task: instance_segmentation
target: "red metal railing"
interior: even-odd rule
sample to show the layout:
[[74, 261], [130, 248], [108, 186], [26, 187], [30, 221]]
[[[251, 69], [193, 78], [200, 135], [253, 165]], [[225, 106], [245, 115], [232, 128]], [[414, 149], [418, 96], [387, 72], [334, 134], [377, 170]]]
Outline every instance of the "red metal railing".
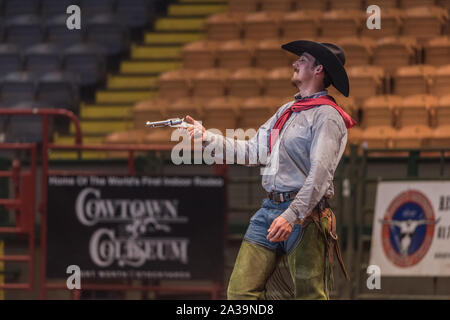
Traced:
[[[73, 150], [124, 151], [128, 152], [128, 174], [132, 175], [136, 174], [134, 164], [136, 152], [151, 151], [169, 151], [172, 147], [168, 145], [145, 145], [141, 144], [131, 145], [82, 145], [82, 139], [81, 126], [78, 118], [71, 111], [60, 109], [45, 109], [13, 110], [0, 108], [0, 116], [5, 115], [37, 115], [42, 117], [42, 145], [41, 164], [42, 168], [41, 181], [41, 201], [39, 207], [39, 211], [41, 215], [41, 239], [40, 262], [40, 298], [45, 300], [48, 289], [67, 289], [66, 283], [53, 283], [47, 282], [46, 275], [47, 235], [47, 207], [48, 175], [104, 175], [109, 173], [103, 172], [90, 172], [59, 170], [49, 170], [48, 155], [50, 150], [61, 150], [66, 151]], [[178, 286], [174, 287], [164, 286], [164, 287], [152, 285], [146, 286], [142, 286], [115, 284], [105, 284], [83, 283], [83, 290], [109, 290], [113, 291], [122, 290], [165, 292], [202, 292], [211, 294], [211, 299], [217, 299], [219, 294], [223, 287], [223, 278], [222, 281], [213, 283], [212, 285], [200, 286]], [[48, 128], [50, 116], [64, 116], [69, 118], [73, 122], [75, 129], [75, 145], [58, 145], [48, 142]], [[224, 177], [226, 183], [227, 181], [228, 170], [226, 165], [215, 165], [215, 174]], [[80, 290], [72, 290], [74, 300], [80, 298]], [[227, 218], [225, 218], [224, 229], [223, 233], [224, 239], [226, 234]], [[8, 149], [8, 144], [0, 145], [0, 147]], [[15, 144], [22, 147], [25, 144]], [[114, 176], [118, 173], [110, 173]], [[34, 157], [37, 157], [34, 150]], [[15, 200], [11, 200], [13, 204]]]
[[15, 158], [12, 162], [12, 167], [10, 171], [0, 171], [0, 177], [6, 177], [11, 179], [13, 188], [14, 198], [10, 199], [0, 199], [0, 204], [9, 210], [13, 211], [15, 215], [15, 227], [0, 227], [0, 233], [7, 234], [25, 234], [28, 238], [28, 254], [16, 255], [6, 255], [0, 256], [0, 261], [28, 262], [28, 274], [26, 283], [8, 283], [0, 284], [0, 289], [21, 289], [32, 290], [34, 282], [35, 254], [35, 195], [36, 159], [36, 144], [26, 143], [21, 144], [0, 144], [0, 150], [29, 150], [31, 159], [29, 170], [23, 171], [21, 169], [19, 160]]

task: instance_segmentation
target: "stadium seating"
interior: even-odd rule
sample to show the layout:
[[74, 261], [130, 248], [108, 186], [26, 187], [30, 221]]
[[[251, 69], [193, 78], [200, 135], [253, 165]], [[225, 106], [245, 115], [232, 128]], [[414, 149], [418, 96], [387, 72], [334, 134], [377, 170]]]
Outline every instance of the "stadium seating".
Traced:
[[105, 78], [106, 74], [105, 56], [106, 52], [104, 48], [98, 45], [83, 43], [78, 43], [64, 50], [64, 58], [65, 70], [71, 72], [80, 76], [80, 82], [81, 86], [88, 86], [98, 84]]
[[182, 69], [180, 70], [175, 70], [163, 73], [159, 78], [159, 97], [170, 100], [186, 97], [191, 95], [192, 85], [192, 79], [195, 74], [193, 70], [189, 69]]
[[228, 0], [228, 7], [230, 11], [235, 12], [251, 12], [255, 11], [260, 8], [259, 4], [260, 0]]
[[[50, 17], [58, 15], [65, 14], [68, 7], [71, 5], [77, 4], [77, 2], [73, 0], [41, 0], [41, 12], [44, 17]], [[83, 14], [88, 13], [83, 11]], [[93, 2], [99, 2], [97, 1], [90, 1]]]
[[45, 26], [47, 37], [48, 42], [51, 42], [64, 48], [73, 45], [77, 43], [81, 43], [85, 38], [84, 27], [80, 30], [69, 30], [66, 25], [67, 15], [57, 15], [47, 20]]
[[321, 17], [321, 23], [322, 37], [327, 38], [333, 38], [333, 39], [345, 37], [352, 37], [358, 35], [362, 26], [363, 19], [365, 19], [365, 15], [363, 11], [352, 9], [335, 9], [337, 10], [328, 11], [324, 13]]
[[280, 30], [281, 20], [282, 14], [278, 12], [268, 12], [265, 11], [252, 13], [247, 14], [244, 19], [244, 26], [245, 38], [249, 40], [261, 40], [274, 38], [278, 38], [280, 34]]
[[395, 114], [396, 110], [400, 107], [402, 103], [402, 99], [400, 96], [386, 95], [379, 95], [367, 98], [362, 105], [362, 121], [361, 123], [364, 128], [370, 127], [383, 126], [387, 126], [387, 127], [395, 125]]
[[240, 119], [238, 127], [245, 129], [249, 129], [251, 128], [256, 130], [273, 115], [273, 114], [281, 105], [280, 100], [272, 97], [254, 97], [245, 100], [240, 109]]
[[3, 0], [3, 12], [4, 16], [6, 16], [10, 17], [16, 15], [38, 14], [39, 8], [39, 0]]
[[446, 64], [448, 65], [440, 66], [437, 70], [431, 86], [431, 93], [437, 96], [442, 96], [447, 94], [450, 93], [450, 64]]
[[184, 46], [182, 53], [183, 59], [183, 64], [184, 68], [192, 69], [214, 68], [216, 64], [216, 60], [218, 48], [219, 48], [220, 42], [216, 41], [196, 41], [188, 44]]
[[13, 72], [21, 71], [23, 68], [23, 58], [21, 52], [17, 46], [12, 44], [2, 43], [4, 44], [0, 44], [0, 74], [3, 75]]
[[321, 15], [322, 17], [322, 12], [318, 10], [299, 10], [301, 11], [288, 12], [282, 16], [281, 29], [282, 34], [284, 39], [291, 40], [297, 40], [300, 38], [309, 39], [313, 39], [317, 37], [319, 33], [320, 21]]
[[111, 14], [99, 14], [101, 15], [96, 15], [87, 20], [87, 40], [92, 43], [105, 47], [108, 55], [117, 55], [126, 51], [129, 47], [129, 34], [128, 30], [120, 21], [119, 16]]
[[236, 97], [243, 97], [241, 98], [260, 96], [263, 91], [263, 87], [264, 85], [263, 81], [266, 71], [262, 69], [252, 68], [244, 68], [236, 71], [232, 74], [229, 79], [230, 81], [228, 95]]
[[439, 102], [437, 98], [431, 95], [421, 94], [417, 94], [405, 97], [404, 97], [401, 105], [397, 108], [396, 117], [396, 127], [401, 128], [408, 126], [418, 126], [416, 125], [431, 126], [431, 119], [430, 115], [432, 110], [436, 108]]
[[238, 124], [238, 120], [240, 115], [240, 109], [243, 103], [242, 99], [235, 97], [225, 96], [221, 97], [214, 98], [209, 101], [205, 102], [204, 107], [204, 124], [208, 129], [213, 128], [219, 129], [224, 135], [227, 128], [228, 129], [237, 128]]
[[361, 139], [362, 143], [364, 147], [372, 149], [383, 148], [392, 148], [393, 144], [392, 137], [396, 134], [396, 130], [390, 126], [372, 126], [365, 129], [362, 134]]
[[193, 80], [193, 97], [199, 97], [210, 98], [224, 95], [226, 86], [230, 75], [230, 71], [226, 69], [219, 69], [205, 69], [198, 72], [194, 75]]
[[221, 41], [226, 40], [233, 40], [241, 38], [243, 30], [243, 19], [244, 15], [239, 12], [232, 12], [227, 12], [221, 13], [210, 16], [207, 20], [207, 31], [208, 39]]
[[413, 37], [386, 37], [376, 41], [376, 44], [373, 50], [373, 64], [384, 68], [385, 71], [392, 74], [396, 68], [416, 63], [418, 60], [417, 54], [418, 50], [417, 40]]
[[49, 72], [58, 71], [62, 69], [62, 56], [61, 51], [59, 47], [53, 44], [49, 43], [41, 43], [29, 48], [25, 52], [25, 66], [28, 71], [30, 71], [39, 76]]
[[393, 92], [396, 94], [405, 96], [415, 94], [426, 94], [430, 92], [430, 88], [432, 84], [432, 81], [436, 71], [435, 67], [427, 65], [413, 65], [411, 66], [401, 67], [396, 70], [394, 81], [394, 88]]
[[442, 37], [439, 37], [429, 40], [425, 46], [425, 63], [436, 66], [450, 64], [450, 39], [447, 35]]
[[114, 4], [115, 0], [97, 0], [93, 1], [89, 0], [79, 0], [80, 7], [84, 15], [85, 13], [86, 17], [89, 17], [94, 16], [100, 14], [111, 14], [114, 10]]
[[291, 85], [292, 72], [292, 68], [283, 67], [279, 68], [276, 68], [267, 73], [265, 77], [266, 88], [265, 93], [266, 96], [279, 97], [288, 97], [288, 96], [292, 97], [296, 94], [298, 90]]
[[167, 114], [166, 112], [169, 101], [165, 99], [161, 98], [157, 98], [150, 100], [142, 101], [136, 104], [133, 108], [133, 114], [134, 128], [142, 128], [144, 124], [148, 121], [158, 121], [163, 118], [167, 118]]
[[20, 103], [22, 101], [33, 101], [35, 98], [37, 86], [37, 77], [31, 73], [24, 71], [20, 71], [6, 75], [1, 82], [0, 89], [0, 100], [3, 105], [11, 105]]
[[348, 70], [348, 75], [350, 83], [351, 93], [352, 97], [356, 99], [358, 104], [363, 100], [368, 97], [375, 95], [380, 94], [384, 91], [384, 87], [385, 83], [384, 80], [385, 76], [383, 68], [375, 66], [365, 65], [359, 65], [361, 66], [349, 67]]
[[373, 39], [365, 37], [350, 37], [338, 39], [339, 45], [344, 49], [346, 56], [346, 67], [370, 64], [371, 62], [373, 49], [375, 45], [375, 41]]
[[44, 104], [49, 105], [55, 108], [62, 108], [70, 110], [77, 114], [78, 114], [79, 98], [79, 94], [78, 83], [76, 78], [73, 74], [57, 71], [55, 72], [51, 72], [44, 75], [39, 79], [37, 91], [37, 100]]
[[306, 0], [297, 0], [296, 3], [296, 8], [299, 10], [310, 10], [308, 9], [324, 11], [327, 9], [328, 3], [327, 5], [327, 0], [318, 0], [314, 1]]
[[217, 52], [218, 64], [219, 68], [235, 69], [244, 68], [252, 66], [253, 61], [254, 51], [256, 44], [254, 41], [247, 41], [235, 40], [225, 42], [219, 47]]
[[294, 4], [293, 0], [261, 0], [261, 9], [264, 11], [288, 11], [294, 8]]
[[403, 22], [403, 34], [416, 37], [420, 43], [433, 36], [437, 36], [442, 34], [444, 26], [448, 19], [448, 11], [442, 8], [433, 6], [423, 6], [405, 9], [405, 14]]
[[6, 40], [7, 42], [15, 44], [23, 49], [39, 43], [44, 40], [44, 31], [42, 27], [42, 23], [41, 18], [37, 15], [29, 14], [27, 15], [20, 15], [11, 17], [6, 20], [5, 30], [6, 34]]
[[264, 40], [257, 43], [254, 55], [255, 55], [255, 63], [257, 67], [267, 69], [273, 69], [279, 67], [284, 67], [291, 66], [294, 55], [290, 54], [283, 50], [280, 50], [282, 43], [288, 42], [285, 40], [281, 41], [277, 39], [267, 39], [269, 40]]
[[446, 126], [450, 125], [450, 94], [447, 93], [447, 95], [443, 96], [439, 99], [439, 103], [435, 106], [434, 113], [434, 126], [438, 127], [441, 126]]
[[404, 17], [403, 11], [398, 9], [389, 7], [387, 8], [377, 2], [382, 10], [381, 29], [371, 29], [364, 27], [362, 28], [361, 33], [362, 36], [369, 37], [373, 39], [378, 39], [386, 37], [394, 37], [399, 35], [402, 24]]

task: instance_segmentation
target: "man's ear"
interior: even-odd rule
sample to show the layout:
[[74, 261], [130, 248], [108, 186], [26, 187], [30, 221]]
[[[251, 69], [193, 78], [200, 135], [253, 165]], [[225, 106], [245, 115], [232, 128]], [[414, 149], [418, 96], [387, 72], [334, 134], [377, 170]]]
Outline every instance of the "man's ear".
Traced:
[[317, 65], [315, 68], [315, 73], [318, 74], [322, 72], [324, 72], [324, 70], [323, 65]]

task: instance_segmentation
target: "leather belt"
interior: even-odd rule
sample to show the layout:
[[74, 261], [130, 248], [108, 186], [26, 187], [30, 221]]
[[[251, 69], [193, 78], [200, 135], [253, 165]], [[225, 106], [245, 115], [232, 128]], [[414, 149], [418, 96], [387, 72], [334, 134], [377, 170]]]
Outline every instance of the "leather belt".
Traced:
[[[297, 194], [298, 192], [299, 191], [283, 192], [279, 192], [273, 191], [269, 193], [267, 193], [268, 198], [274, 202], [276, 204], [277, 204], [293, 200]], [[325, 209], [330, 207], [328, 203], [327, 198], [323, 197], [318, 203], [315, 208], [321, 211]]]

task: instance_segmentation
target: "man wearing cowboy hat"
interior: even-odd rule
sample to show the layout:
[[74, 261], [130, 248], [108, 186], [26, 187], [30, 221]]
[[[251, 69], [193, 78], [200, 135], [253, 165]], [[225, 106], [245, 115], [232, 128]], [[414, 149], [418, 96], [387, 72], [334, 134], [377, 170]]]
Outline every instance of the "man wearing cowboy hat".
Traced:
[[346, 277], [348, 277], [341, 259], [335, 231], [335, 217], [325, 201], [334, 195], [333, 176], [345, 148], [347, 140], [347, 129], [355, 124], [354, 120], [337, 105], [332, 97], [328, 96], [326, 88], [331, 84], [345, 96], [349, 96], [349, 81], [344, 67], [345, 61], [344, 51], [334, 44], [300, 40], [281, 45], [283, 49], [300, 56], [293, 64], [294, 71], [291, 82], [300, 90], [294, 100], [284, 105], [262, 126], [250, 141], [237, 141], [206, 131], [202, 125], [187, 115], [187, 121], [193, 125], [187, 129], [191, 137], [201, 135], [204, 146], [221, 145], [225, 150], [233, 146], [246, 151], [246, 157], [257, 149], [268, 149], [268, 165], [277, 160], [276, 171], [269, 174], [263, 174], [262, 184], [268, 195], [261, 208], [253, 215], [241, 245], [228, 286], [228, 299], [258, 299], [273, 298], [328, 299], [330, 284], [332, 280], [332, 257], [334, 248]]

